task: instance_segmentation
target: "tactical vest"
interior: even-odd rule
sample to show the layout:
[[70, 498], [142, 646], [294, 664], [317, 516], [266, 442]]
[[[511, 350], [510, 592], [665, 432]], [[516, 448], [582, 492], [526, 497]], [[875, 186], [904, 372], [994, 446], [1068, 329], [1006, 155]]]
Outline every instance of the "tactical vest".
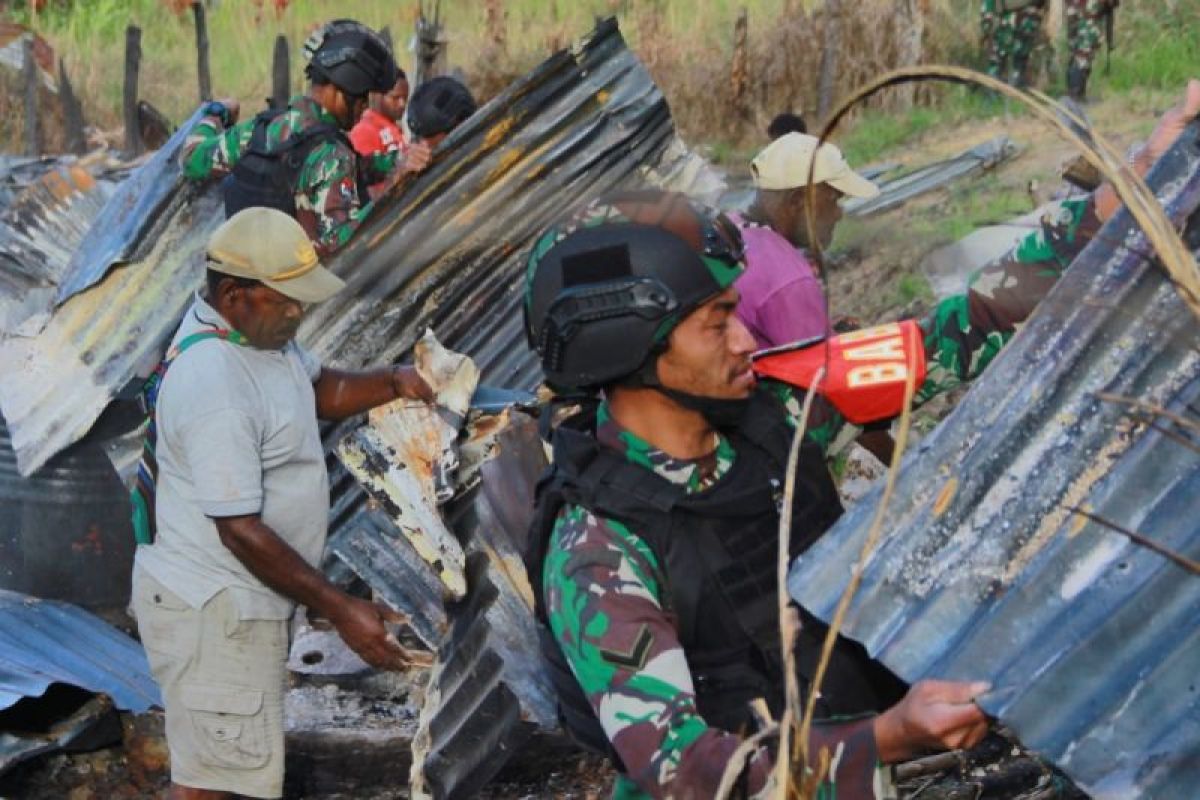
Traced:
[[[536, 597], [542, 651], [558, 696], [561, 722], [579, 743], [616, 759], [590, 705], [546, 624], [542, 592], [542, 569], [557, 513], [564, 504], [578, 504], [595, 514], [622, 522], [650, 547], [666, 579], [665, 603], [676, 616], [678, 632], [692, 675], [699, 713], [709, 725], [733, 733], [754, 730], [748, 700], [763, 698], [777, 719], [785, 707], [783, 669], [779, 644], [777, 582], [778, 529], [788, 451], [793, 433], [781, 404], [763, 390], [755, 393], [739, 427], [725, 432], [737, 455], [731, 470], [709, 489], [692, 494], [596, 442], [593, 412], [587, 411], [561, 424], [554, 435], [554, 465], [539, 485], [528, 560]], [[858, 644], [839, 638], [830, 672], [822, 686], [822, 717], [880, 710], [903, 695], [903, 685], [868, 657]], [[820, 448], [807, 442], [801, 448], [794, 495], [790, 554], [794, 559], [827, 530], [843, 510]], [[797, 647], [802, 688], [813, 674], [826, 626], [804, 613], [804, 627]]]
[[[266, 207], [276, 209], [296, 218], [295, 194], [299, 177], [308, 156], [317, 145], [330, 142], [341, 142], [353, 155], [354, 149], [345, 133], [333, 124], [321, 123], [293, 133], [273, 150], [268, 148], [267, 133], [270, 123], [285, 110], [270, 109], [256, 115], [253, 132], [247, 148], [223, 183], [225, 213], [227, 218], [248, 207]], [[356, 176], [356, 189], [364, 202], [368, 199], [366, 177], [360, 167], [357, 156], [353, 156]]]

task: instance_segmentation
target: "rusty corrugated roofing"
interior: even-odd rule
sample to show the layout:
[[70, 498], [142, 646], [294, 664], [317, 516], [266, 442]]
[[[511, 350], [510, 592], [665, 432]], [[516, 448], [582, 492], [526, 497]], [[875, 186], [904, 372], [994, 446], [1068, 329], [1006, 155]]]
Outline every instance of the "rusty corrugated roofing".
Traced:
[[[1200, 422], [1200, 327], [1160, 268], [1144, 257], [1150, 247], [1124, 212], [1107, 224], [951, 415], [906, 458], [885, 522], [885, 537], [868, 562], [844, 630], [908, 682], [927, 677], [991, 680], [994, 688], [981, 705], [1016, 730], [1023, 743], [1053, 761], [1096, 798], [1192, 798], [1200, 781], [1200, 577], [1069, 509], [1080, 506], [1194, 559], [1200, 559], [1200, 471], [1196, 430], [1164, 420], [1167, 435], [1099, 395], [1108, 393], [1156, 404]], [[880, 497], [878, 490], [854, 508], [792, 567], [788, 588], [800, 603], [828, 621], [845, 586]], [[1200, 151], [1194, 126], [1148, 177], [1175, 222], [1189, 218], [1193, 249], [1200, 243]]]
[[[583, 203], [637, 175], [660, 156], [674, 134], [666, 102], [644, 68], [626, 47], [614, 20], [606, 20], [579, 45], [556, 54], [483, 107], [440, 146], [435, 165], [379, 204], [374, 214], [329, 265], [349, 283], [347, 290], [312, 311], [298, 337], [327, 362], [350, 368], [405, 356], [425, 326], [432, 326], [446, 345], [473, 355], [487, 383], [531, 389], [541, 377], [537, 363], [522, 341], [520, 305], [522, 251], [535, 233], [572, 203]], [[202, 246], [222, 217], [215, 184], [200, 193], [180, 182], [178, 167], [159, 153], [127, 183], [172, 187], [139, 203], [140, 216], [121, 217], [115, 208], [134, 199], [123, 185], [100, 220], [119, 220], [97, 257], [72, 267], [59, 294], [63, 297], [99, 278], [96, 286], [67, 298], [38, 337], [0, 342], [0, 371], [23, 379], [0, 383], [0, 402], [22, 473], [28, 474], [88, 431], [102, 410], [136, 378], [152, 369], [200, 279]], [[112, 262], [132, 259], [111, 270]]]

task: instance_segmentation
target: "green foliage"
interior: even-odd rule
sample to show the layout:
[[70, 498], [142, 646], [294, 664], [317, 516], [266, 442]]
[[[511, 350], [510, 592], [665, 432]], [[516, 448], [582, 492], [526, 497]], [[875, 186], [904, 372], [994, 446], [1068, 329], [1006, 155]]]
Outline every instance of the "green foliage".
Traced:
[[1174, 3], [1124, 3], [1118, 8], [1116, 22], [1117, 43], [1111, 55], [1111, 71], [1105, 76], [1105, 56], [1102, 48], [1093, 74], [1101, 85], [1120, 92], [1130, 92], [1157, 89], [1175, 93], [1188, 79], [1196, 76], [1200, 70], [1196, 54], [1197, 44], [1200, 40], [1200, 11], [1193, 0]]
[[935, 298], [932, 289], [924, 276], [917, 273], [908, 273], [900, 275], [895, 284], [894, 290], [896, 294], [897, 305], [906, 306], [918, 300], [925, 304], [931, 304]]

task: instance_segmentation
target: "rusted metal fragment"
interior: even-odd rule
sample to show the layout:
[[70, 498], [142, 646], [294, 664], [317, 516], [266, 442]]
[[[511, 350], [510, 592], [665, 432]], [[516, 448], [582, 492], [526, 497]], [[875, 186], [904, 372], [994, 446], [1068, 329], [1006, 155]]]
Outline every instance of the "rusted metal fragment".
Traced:
[[0, 341], [0, 373], [20, 379], [0, 381], [0, 407], [8, 424], [20, 474], [29, 476], [55, 454], [84, 436], [124, 387], [137, 384], [154, 369], [169, 338], [203, 278], [203, 251], [208, 237], [222, 219], [219, 192], [211, 191], [194, 199], [180, 191], [159, 218], [162, 223], [144, 257], [116, 268], [101, 284], [73, 296], [57, 308], [43, 330], [34, 337], [8, 337]]
[[112, 700], [102, 694], [91, 698], [74, 711], [63, 718], [52, 721], [45, 729], [35, 733], [31, 732], [32, 726], [24, 730], [12, 728], [15, 720], [0, 720], [0, 725], [7, 729], [0, 731], [0, 775], [21, 761], [55, 750], [87, 744], [94, 746], [104, 746], [120, 740], [121, 736], [120, 724], [114, 712]]
[[445, 599], [459, 600], [466, 594], [465, 559], [461, 546], [439, 515], [436, 503], [431, 502], [423, 490], [430, 482], [427, 463], [416, 459], [403, 460], [407, 454], [392, 445], [371, 427], [362, 427], [344, 438], [338, 447], [338, 456], [345, 467], [378, 503], [409, 545], [429, 567], [443, 586]]
[[[312, 311], [299, 337], [330, 365], [349, 368], [395, 360], [406, 354], [426, 327], [432, 327], [449, 347], [472, 355], [486, 382], [530, 390], [541, 380], [537, 360], [523, 344], [519, 279], [527, 245], [553, 217], [614, 187], [642, 183], [637, 169], [656, 160], [674, 133], [666, 103], [645, 69], [626, 48], [614, 21], [608, 20], [578, 46], [556, 54], [481, 109], [440, 145], [433, 166], [383, 199], [347, 247], [332, 259], [332, 268], [351, 282], [348, 290]], [[0, 369], [11, 375], [28, 368], [28, 380], [2, 382], [0, 400], [25, 475], [85, 433], [108, 404], [154, 366], [202, 274], [201, 244], [222, 217], [217, 186], [181, 184], [173, 158], [165, 159], [156, 187], [173, 186], [163, 203], [135, 203], [139, 181], [127, 180], [105, 209], [129, 200], [123, 225], [95, 225], [113, 230], [101, 249], [78, 248], [75, 257], [88, 252], [86, 269], [72, 270], [65, 287], [100, 280], [97, 286], [62, 303], [37, 343], [0, 356]], [[346, 512], [333, 521], [333, 530], [353, 516], [362, 494], [355, 487], [348, 498], [333, 498]], [[110, 271], [112, 261], [132, 260]], [[136, 175], [152, 171], [148, 162]]]
[[17, 195], [0, 220], [0, 333], [31, 336], [43, 327], [52, 308], [57, 286], [75, 250], [112, 192], [112, 183], [96, 180], [87, 170], [75, 163], [53, 165]]
[[[1197, 655], [1200, 651], [1200, 581], [1178, 565], [1073, 512], [1077, 506], [1195, 560], [1200, 553], [1200, 461], [1195, 430], [1162, 417], [1153, 425], [1102, 395], [1129, 397], [1168, 409], [1185, 420], [1200, 421], [1200, 327], [1160, 267], [1148, 258], [1151, 248], [1126, 211], [1109, 221], [951, 415], [906, 458], [883, 524], [888, 534], [863, 567], [863, 583], [850, 609], [844, 630], [906, 681], [929, 677], [990, 680], [994, 688], [978, 702], [1016, 731], [1024, 744], [1055, 763], [1094, 797], [1190, 798], [1200, 780], [1200, 693], [1196, 689]], [[795, 599], [823, 619], [830, 618], [871, 523], [881, 493], [878, 489], [844, 516], [791, 570], [788, 588]], [[1170, 218], [1182, 227], [1194, 252], [1200, 245], [1200, 126], [1193, 125], [1147, 176]]]
[[845, 212], [853, 216], [864, 216], [892, 209], [920, 195], [966, 177], [989, 170], [1012, 157], [1019, 151], [1016, 145], [1006, 136], [1000, 136], [972, 147], [955, 157], [922, 167], [910, 173], [880, 184], [880, 195], [870, 199], [852, 199], [843, 204]]
[[555, 695], [541, 663], [532, 609], [532, 593], [521, 558], [531, 513], [534, 486], [546, 463], [534, 420], [521, 412], [512, 412], [492, 451], [493, 457], [482, 466], [479, 485], [451, 503], [447, 510], [452, 527], [464, 537], [468, 554], [468, 580], [471, 590], [465, 601], [449, 610], [451, 629], [438, 649], [438, 660], [431, 672], [419, 728], [413, 743], [413, 769], [410, 782], [414, 796], [469, 797], [492, 777], [534, 734], [557, 731]]
[[399, 462], [405, 465], [418, 482], [422, 500], [429, 505], [438, 505], [454, 494], [454, 475], [459, 463], [456, 440], [479, 378], [479, 370], [467, 356], [447, 350], [439, 343], [431, 330], [427, 330], [414, 347], [414, 364], [436, 395], [436, 404], [402, 399], [371, 410], [368, 416], [368, 424]]

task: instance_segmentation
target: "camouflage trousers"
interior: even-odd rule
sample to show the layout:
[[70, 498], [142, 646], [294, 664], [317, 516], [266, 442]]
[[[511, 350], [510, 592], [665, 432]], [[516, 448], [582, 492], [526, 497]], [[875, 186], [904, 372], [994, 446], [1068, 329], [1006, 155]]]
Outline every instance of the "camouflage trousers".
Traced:
[[[1025, 72], [1041, 26], [1045, 10], [1044, 3], [1036, 2], [1014, 11], [1003, 11], [1003, 0], [981, 0], [981, 19], [982, 39], [986, 57], [986, 72], [993, 77], [1004, 80], [1015, 85], [1023, 85], [1026, 79]], [[1009, 71], [1005, 74], [1006, 65]]]
[[1084, 71], [1090, 70], [1102, 39], [1104, 20], [1108, 5], [1107, 0], [1064, 0], [1064, 10], [1067, 32], [1067, 45], [1072, 64]]

